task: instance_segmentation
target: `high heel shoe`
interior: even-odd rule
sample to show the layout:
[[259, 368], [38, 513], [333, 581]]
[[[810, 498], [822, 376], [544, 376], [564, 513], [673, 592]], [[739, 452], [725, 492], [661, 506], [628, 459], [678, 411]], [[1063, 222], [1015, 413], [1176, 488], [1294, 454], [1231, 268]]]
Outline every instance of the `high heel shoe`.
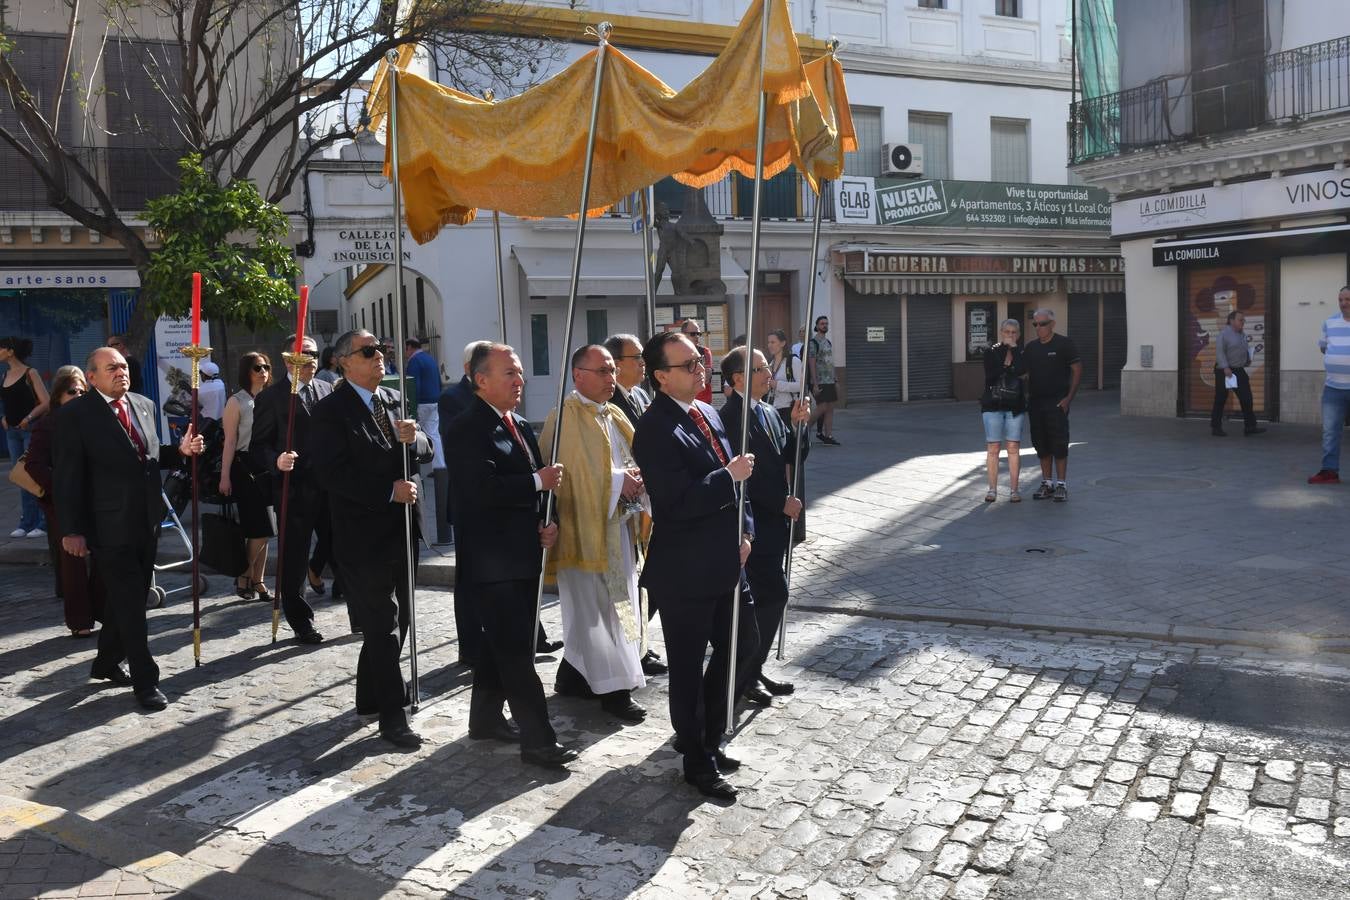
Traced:
[[256, 592], [256, 599], [261, 602], [273, 603], [274, 599], [273, 595], [269, 593], [265, 585], [262, 582], [253, 584], [254, 591]]
[[246, 601], [252, 600], [256, 597], [252, 588], [248, 586], [247, 581], [241, 578], [236, 580], [236, 593], [238, 597]]
[[321, 576], [317, 575], [310, 569], [307, 573], [308, 584], [310, 588], [316, 595], [321, 596], [325, 595], [326, 591], [326, 586], [324, 581]]

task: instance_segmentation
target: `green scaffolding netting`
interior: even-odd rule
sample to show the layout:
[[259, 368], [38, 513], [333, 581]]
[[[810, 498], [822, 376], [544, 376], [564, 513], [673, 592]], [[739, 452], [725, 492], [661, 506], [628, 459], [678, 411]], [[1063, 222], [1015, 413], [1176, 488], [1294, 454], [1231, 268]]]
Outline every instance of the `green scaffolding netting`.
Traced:
[[1114, 0], [1070, 0], [1070, 34], [1075, 56], [1077, 92], [1081, 106], [1075, 122], [1075, 158], [1084, 159], [1114, 151], [1119, 141], [1119, 114], [1100, 99], [1119, 92], [1119, 62]]

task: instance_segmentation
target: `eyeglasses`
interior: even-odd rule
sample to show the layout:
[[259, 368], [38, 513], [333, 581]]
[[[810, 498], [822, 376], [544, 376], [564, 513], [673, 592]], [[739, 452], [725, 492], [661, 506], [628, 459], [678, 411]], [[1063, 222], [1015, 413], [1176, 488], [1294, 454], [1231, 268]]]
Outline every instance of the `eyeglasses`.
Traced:
[[693, 357], [683, 363], [659, 367], [666, 370], [682, 369], [691, 374], [696, 373], [703, 364], [701, 357]]
[[347, 356], [359, 355], [365, 359], [371, 359], [378, 355], [384, 356], [381, 350], [378, 346], [372, 345], [367, 345], [348, 352]]
[[759, 366], [753, 367], [752, 372], [756, 374], [760, 372], [766, 372], [771, 371], [771, 367], [767, 366]]
[[1046, 321], [1033, 321], [1032, 323], [1034, 327], [1042, 327], [1049, 326], [1053, 324], [1053, 320]]
[[271, 371], [271, 365], [256, 363], [252, 367], [252, 371], [259, 373]]
[[682, 333], [689, 337], [702, 336], [704, 332], [699, 330], [695, 330], [693, 331], [685, 331]]
[[612, 376], [616, 374], [617, 370], [615, 367], [609, 366], [611, 367], [590, 368], [584, 367], [574, 367], [580, 370], [594, 373], [603, 376]]
[[634, 354], [632, 355], [621, 355], [615, 358], [619, 360], [634, 359], [642, 359], [642, 354]]

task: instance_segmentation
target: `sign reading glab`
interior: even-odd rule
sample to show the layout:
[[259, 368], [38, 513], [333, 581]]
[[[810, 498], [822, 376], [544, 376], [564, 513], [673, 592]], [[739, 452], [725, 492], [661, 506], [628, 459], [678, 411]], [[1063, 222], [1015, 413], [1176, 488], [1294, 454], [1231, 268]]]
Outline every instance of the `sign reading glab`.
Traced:
[[871, 177], [855, 176], [845, 176], [833, 182], [835, 213], [835, 221], [862, 224], [875, 224], [876, 220], [874, 199], [875, 179]]

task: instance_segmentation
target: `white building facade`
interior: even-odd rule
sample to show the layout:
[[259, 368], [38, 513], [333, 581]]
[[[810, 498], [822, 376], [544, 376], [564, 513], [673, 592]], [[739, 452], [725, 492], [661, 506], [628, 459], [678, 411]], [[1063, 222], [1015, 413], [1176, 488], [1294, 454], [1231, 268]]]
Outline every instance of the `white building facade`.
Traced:
[[[1350, 276], [1350, 5], [1307, 0], [1136, 0], [1115, 5], [1119, 91], [1085, 99], [1075, 108], [1074, 172], [1113, 195], [1112, 230], [1127, 264], [1129, 346], [1122, 384], [1122, 412], [1158, 416], [1208, 416], [1213, 399], [1215, 343], [1230, 311], [1244, 311], [1253, 359], [1249, 371], [1258, 415], [1269, 420], [1320, 423], [1319, 400], [1324, 374], [1317, 342], [1321, 321], [1337, 312], [1336, 294]], [[1080, 31], [1080, 47], [1094, 36]]]
[[[793, 171], [766, 184], [760, 259], [760, 308], [752, 332], [757, 347], [772, 328], [795, 336], [804, 321], [808, 285], [816, 279], [816, 312], [828, 317], [844, 402], [971, 398], [980, 393], [979, 354], [1005, 316], [1025, 321], [1032, 309], [1047, 305], [1084, 352], [1089, 386], [1113, 386], [1124, 357], [1124, 279], [1118, 249], [1110, 240], [1108, 197], [1102, 190], [1069, 183], [1066, 127], [1070, 80], [1063, 4], [1057, 0], [933, 0], [923, 3], [858, 0], [799, 0], [789, 3], [805, 56], [820, 55], [830, 36], [837, 36], [861, 148], [848, 159], [847, 177], [826, 196], [821, 248], [811, 259], [810, 220], [816, 199]], [[539, 3], [517, 26], [565, 41], [555, 72], [595, 46], [583, 27], [607, 19], [616, 25], [611, 42], [677, 90], [702, 71], [722, 46], [748, 4], [742, 0], [604, 0], [574, 12], [564, 3]], [[527, 221], [501, 218], [507, 341], [519, 350], [527, 374], [526, 413], [541, 420], [556, 398], [574, 225], [566, 220]], [[440, 299], [437, 331], [444, 368], [455, 372], [463, 343], [500, 335], [492, 216], [484, 210], [468, 227], [448, 226], [425, 247], [405, 241], [405, 261]], [[647, 333], [640, 240], [629, 203], [588, 224], [573, 346], [618, 332]], [[704, 190], [704, 201], [722, 226], [721, 271], [727, 295], [676, 298], [666, 276], [657, 299], [657, 328], [673, 326], [688, 315], [702, 318], [715, 356], [747, 329], [743, 316], [750, 260], [751, 182], [734, 176]], [[324, 199], [369, 190], [344, 186], [340, 167], [310, 173], [319, 241], [305, 273], [311, 284], [335, 267], [352, 242], [335, 238], [332, 224], [365, 215]], [[345, 323], [371, 328], [391, 290], [357, 274], [344, 293]], [[888, 145], [922, 146], [922, 172], [887, 172], [882, 149]], [[669, 180], [657, 186], [657, 197], [678, 217], [688, 200], [682, 187]]]

